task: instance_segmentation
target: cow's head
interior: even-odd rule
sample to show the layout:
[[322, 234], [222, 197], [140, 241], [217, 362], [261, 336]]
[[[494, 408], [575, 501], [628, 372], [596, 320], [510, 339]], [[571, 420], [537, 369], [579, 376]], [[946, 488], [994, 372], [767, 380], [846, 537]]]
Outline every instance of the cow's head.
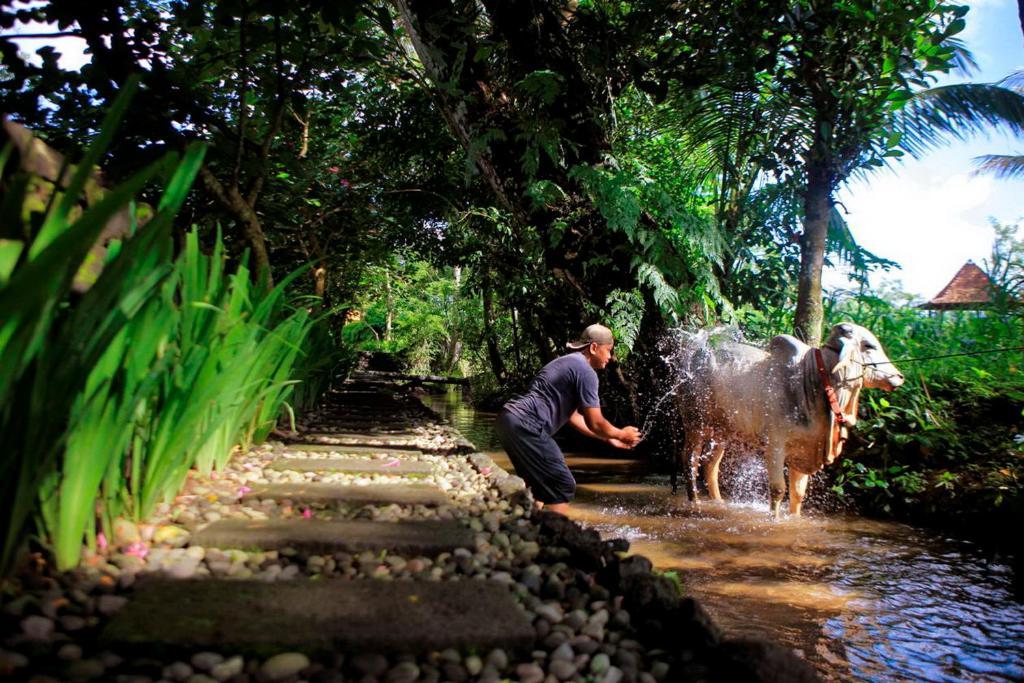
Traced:
[[890, 391], [902, 385], [904, 381], [904, 377], [888, 358], [878, 340], [870, 331], [856, 324], [845, 322], [833, 326], [824, 346], [836, 350], [839, 355], [838, 363], [831, 372], [841, 378], [840, 383], [862, 380], [864, 387], [881, 389]]

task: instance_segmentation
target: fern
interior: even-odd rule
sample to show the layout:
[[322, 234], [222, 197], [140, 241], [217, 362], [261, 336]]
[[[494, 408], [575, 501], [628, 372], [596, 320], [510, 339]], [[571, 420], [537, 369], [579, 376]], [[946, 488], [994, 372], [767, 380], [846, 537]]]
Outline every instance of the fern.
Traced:
[[617, 289], [609, 294], [606, 301], [609, 311], [605, 319], [615, 335], [617, 342], [617, 355], [624, 358], [632, 349], [639, 335], [641, 322], [645, 311], [645, 303], [641, 292], [636, 289], [625, 291]]

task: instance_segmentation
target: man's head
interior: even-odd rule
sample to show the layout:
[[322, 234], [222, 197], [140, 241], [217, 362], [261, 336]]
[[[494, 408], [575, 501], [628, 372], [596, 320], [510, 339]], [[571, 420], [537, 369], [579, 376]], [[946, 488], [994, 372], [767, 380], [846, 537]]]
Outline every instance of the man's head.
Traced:
[[577, 340], [571, 342], [566, 345], [570, 350], [583, 352], [594, 369], [603, 369], [612, 358], [614, 346], [614, 337], [610, 329], [600, 324], [594, 324], [587, 327], [582, 333]]

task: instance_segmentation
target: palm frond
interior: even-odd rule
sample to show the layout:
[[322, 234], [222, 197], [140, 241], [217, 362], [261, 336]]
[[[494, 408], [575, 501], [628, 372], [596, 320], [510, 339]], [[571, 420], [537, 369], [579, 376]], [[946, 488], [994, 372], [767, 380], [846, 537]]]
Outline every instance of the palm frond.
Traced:
[[1009, 179], [1024, 178], [1024, 155], [984, 155], [975, 158], [977, 167], [971, 175], [986, 174], [992, 174], [999, 179]]
[[934, 88], [918, 93], [899, 114], [896, 128], [902, 133], [901, 146], [916, 157], [940, 146], [950, 137], [961, 140], [978, 133], [987, 133], [994, 128], [1008, 131], [1017, 136], [1024, 136], [1024, 94], [998, 84], [960, 84]]
[[1020, 69], [1015, 71], [997, 83], [1000, 86], [1012, 90], [1019, 93], [1024, 94], [1024, 69]]

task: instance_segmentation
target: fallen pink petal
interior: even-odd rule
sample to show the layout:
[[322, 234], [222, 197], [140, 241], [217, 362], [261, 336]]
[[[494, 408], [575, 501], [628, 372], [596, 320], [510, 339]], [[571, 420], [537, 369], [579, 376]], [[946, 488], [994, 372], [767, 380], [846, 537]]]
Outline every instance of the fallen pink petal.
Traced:
[[395, 459], [383, 464], [382, 467], [396, 467], [400, 465], [400, 461], [396, 459]]
[[139, 557], [137, 558], [144, 559], [149, 554], [149, 550], [146, 544], [140, 542], [131, 544], [124, 552], [125, 555]]

